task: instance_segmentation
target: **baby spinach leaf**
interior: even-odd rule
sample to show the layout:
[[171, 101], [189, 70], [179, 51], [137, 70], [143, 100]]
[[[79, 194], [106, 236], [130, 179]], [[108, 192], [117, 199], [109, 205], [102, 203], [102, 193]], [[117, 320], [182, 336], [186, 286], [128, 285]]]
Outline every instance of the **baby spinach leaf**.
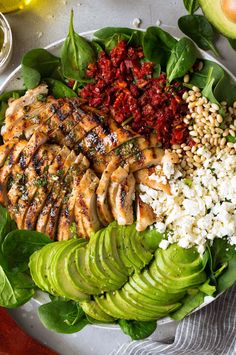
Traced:
[[130, 36], [135, 32], [139, 30], [134, 30], [129, 28], [123, 27], [106, 27], [99, 30], [94, 33], [94, 37], [99, 38], [97, 39], [103, 40], [111, 37], [115, 34], [119, 34], [117, 33], [124, 34]]
[[193, 14], [199, 9], [200, 5], [198, 1], [199, 0], [183, 0], [184, 4], [184, 5], [186, 9], [189, 13], [191, 15]]
[[60, 333], [69, 334], [74, 333], [79, 331], [89, 323], [82, 309], [78, 303], [72, 301], [60, 300], [56, 300], [49, 303], [43, 305], [39, 307], [38, 312], [39, 317], [44, 326], [48, 329]]
[[6, 271], [0, 265], [0, 306], [8, 308], [14, 308], [19, 306], [27, 302], [34, 294], [34, 285], [31, 279], [26, 274], [20, 273], [13, 273]]
[[171, 55], [167, 63], [167, 77], [170, 82], [175, 79], [182, 77], [184, 75], [191, 69], [197, 58], [196, 49], [192, 41], [185, 37], [184, 37], [180, 39], [172, 50]]
[[128, 42], [130, 38], [131, 37], [127, 35], [122, 33], [116, 33], [110, 37], [106, 38], [103, 42], [105, 49], [107, 53], [110, 53], [113, 48], [116, 47], [119, 42], [124, 40], [124, 41]]
[[232, 143], [236, 143], [236, 137], [231, 135], [227, 135], [226, 137], [227, 141]]
[[41, 78], [48, 77], [57, 69], [60, 63], [60, 58], [53, 55], [46, 50], [41, 48], [31, 50], [24, 55], [21, 62], [22, 66], [22, 71], [24, 83], [27, 89], [31, 89], [37, 86], [40, 82]]
[[215, 33], [213, 28], [206, 18], [205, 16], [199, 15], [185, 15], [187, 16], [180, 17], [178, 21], [178, 25], [180, 29], [183, 33], [189, 37], [201, 48], [205, 50], [210, 50], [217, 56], [220, 54], [214, 44], [214, 39]]
[[118, 323], [124, 333], [130, 336], [132, 340], [138, 340], [143, 339], [149, 336], [155, 331], [156, 327], [156, 321], [145, 322], [137, 321], [132, 321], [120, 319]]
[[100, 54], [103, 50], [104, 52], [104, 49], [101, 42], [97, 40], [93, 40], [92, 39], [91, 44], [94, 48], [96, 50], [97, 54]]
[[196, 71], [191, 74], [190, 81], [190, 85], [194, 85], [202, 89], [203, 89], [202, 94], [207, 98], [213, 102], [218, 103], [226, 100], [231, 106], [236, 99], [236, 86], [232, 81], [229, 75], [224, 70], [221, 66], [214, 62], [207, 60], [203, 60], [203, 67], [200, 71]]
[[143, 31], [135, 30], [134, 30], [130, 37], [128, 41], [128, 45], [133, 46], [133, 47], [142, 46], [143, 44], [144, 33], [145, 34]]
[[228, 40], [233, 50], [234, 49], [236, 52], [236, 39], [234, 39], [228, 38]]
[[16, 229], [16, 225], [14, 221], [12, 220], [11, 219], [7, 209], [6, 209], [0, 205], [0, 265], [4, 267], [7, 265], [7, 264], [2, 252], [2, 245], [7, 234], [13, 230]]
[[205, 293], [204, 293], [200, 291], [195, 295], [187, 295], [182, 301], [183, 303], [181, 307], [176, 311], [170, 315], [172, 319], [177, 320], [181, 320], [195, 309], [201, 305], [204, 301]]
[[236, 99], [236, 87], [234, 83], [232, 81], [228, 73], [227, 73], [222, 69], [224, 74], [222, 76], [218, 82], [216, 84], [214, 90], [214, 94], [217, 99], [219, 102], [224, 101], [226, 100], [229, 105], [232, 105]]
[[215, 79], [215, 83], [216, 83], [222, 78], [224, 74], [224, 70], [216, 63], [212, 61], [208, 60], [202, 60], [203, 64], [203, 68], [199, 71], [196, 71], [192, 73], [190, 79], [190, 83], [200, 88], [204, 88], [207, 83], [209, 79], [209, 73], [212, 68], [213, 68], [213, 72], [211, 74]]
[[74, 31], [73, 24], [73, 11], [71, 11], [70, 24], [69, 29], [69, 33], [62, 47], [61, 54], [62, 73], [66, 78], [75, 80], [81, 82], [87, 82], [91, 81], [86, 74], [86, 70], [89, 64], [96, 62], [96, 52], [90, 42], [83, 37], [79, 35]]
[[7, 269], [10, 271], [24, 271], [28, 269], [28, 265], [30, 256], [36, 251], [40, 249], [45, 245], [52, 242], [48, 237], [42, 233], [34, 231], [26, 230], [14, 230], [9, 233], [4, 240], [2, 244], [2, 252], [5, 259], [7, 263]]
[[[212, 257], [212, 266], [213, 278], [217, 276], [217, 292], [219, 293], [232, 286], [236, 280], [236, 250], [234, 245], [230, 245], [225, 238], [221, 239], [222, 238], [216, 238], [213, 243], [210, 249]], [[218, 271], [221, 270], [221, 272]]]
[[161, 65], [162, 65], [164, 68], [166, 64], [171, 53], [171, 51], [175, 46], [177, 42], [177, 40], [168, 33], [158, 27], [149, 27], [146, 31], [144, 35], [143, 42], [143, 47], [145, 58], [149, 59], [148, 60]]
[[64, 98], [77, 97], [77, 95], [75, 91], [70, 88], [65, 84], [62, 82], [61, 81], [50, 78], [46, 78], [45, 80], [49, 87], [51, 93], [56, 99], [59, 98]]

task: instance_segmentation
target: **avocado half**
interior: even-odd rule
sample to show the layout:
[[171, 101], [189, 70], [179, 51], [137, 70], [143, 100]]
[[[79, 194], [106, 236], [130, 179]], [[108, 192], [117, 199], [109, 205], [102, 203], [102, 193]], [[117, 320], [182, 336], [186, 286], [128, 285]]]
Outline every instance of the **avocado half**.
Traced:
[[235, 1], [231, 0], [199, 0], [200, 5], [205, 15], [208, 19], [211, 24], [221, 33], [225, 36], [232, 39], [236, 39], [236, 10]]

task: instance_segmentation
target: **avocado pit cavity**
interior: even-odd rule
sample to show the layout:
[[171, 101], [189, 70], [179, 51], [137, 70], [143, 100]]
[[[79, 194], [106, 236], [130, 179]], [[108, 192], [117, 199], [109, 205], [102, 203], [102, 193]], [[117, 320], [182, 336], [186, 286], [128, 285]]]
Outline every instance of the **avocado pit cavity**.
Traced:
[[221, 7], [224, 14], [228, 19], [234, 23], [236, 23], [236, 1], [234, 0], [221, 0]]

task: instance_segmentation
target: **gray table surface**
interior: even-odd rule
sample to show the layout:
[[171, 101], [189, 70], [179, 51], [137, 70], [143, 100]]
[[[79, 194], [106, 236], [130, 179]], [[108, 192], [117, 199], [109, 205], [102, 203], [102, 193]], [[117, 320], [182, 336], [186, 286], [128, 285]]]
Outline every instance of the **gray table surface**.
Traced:
[[[186, 13], [181, 0], [177, 1], [155, 0], [52, 0], [32, 0], [31, 4], [24, 11], [6, 15], [12, 28], [14, 45], [12, 59], [8, 67], [0, 77], [0, 85], [19, 64], [22, 54], [32, 48], [45, 46], [66, 36], [69, 21], [70, 9], [73, 8], [75, 12], [74, 22], [76, 31], [80, 32], [97, 29], [106, 26], [131, 26], [135, 18], [141, 18], [141, 28], [145, 28], [150, 25], [154, 25], [161, 20], [161, 25], [174, 35], [178, 36], [180, 32], [176, 27], [178, 18]], [[35, 300], [11, 312], [15, 318], [27, 332], [63, 355], [106, 355], [123, 343], [131, 340], [117, 329], [109, 329], [89, 326], [76, 335], [60, 335], [46, 330], [39, 322], [36, 313]], [[225, 39], [219, 38], [217, 43], [222, 55], [220, 61], [236, 75], [236, 67], [235, 54]], [[152, 338], [159, 340], [167, 340], [174, 337], [176, 326], [176, 322], [159, 326]]]

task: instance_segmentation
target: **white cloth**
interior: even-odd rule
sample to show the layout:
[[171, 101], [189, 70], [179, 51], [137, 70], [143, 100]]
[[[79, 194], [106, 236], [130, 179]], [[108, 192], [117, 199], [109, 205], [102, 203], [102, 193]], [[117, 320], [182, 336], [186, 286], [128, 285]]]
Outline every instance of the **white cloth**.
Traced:
[[204, 308], [187, 317], [179, 323], [176, 331], [174, 343], [170, 344], [166, 344], [149, 340], [139, 341], [132, 341], [128, 344], [121, 346], [118, 350], [114, 350], [110, 355], [236, 355], [236, 285], [235, 285], [216, 300]]

